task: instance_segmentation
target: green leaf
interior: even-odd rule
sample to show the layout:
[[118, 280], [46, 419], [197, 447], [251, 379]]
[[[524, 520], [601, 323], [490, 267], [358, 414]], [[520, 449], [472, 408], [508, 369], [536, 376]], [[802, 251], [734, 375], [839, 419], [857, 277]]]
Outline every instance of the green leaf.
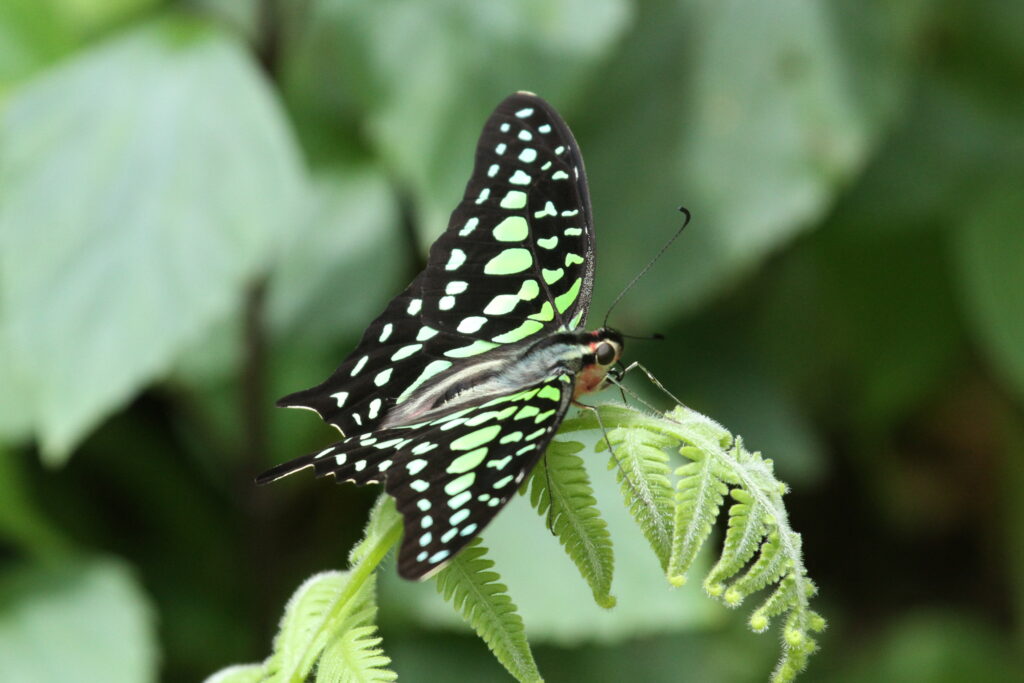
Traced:
[[[505, 96], [519, 89], [532, 90], [563, 105], [601, 64], [629, 22], [630, 4], [622, 0], [527, 0], [515, 3], [470, 3], [439, 0], [418, 3], [384, 2], [373, 0], [318, 2], [308, 24], [314, 28], [299, 47], [288, 90], [301, 109], [335, 126], [338, 110], [357, 120], [371, 148], [413, 193], [417, 225], [425, 245], [443, 231], [472, 168], [474, 144], [488, 112]], [[347, 64], [346, 70], [335, 69], [335, 64]]]
[[[567, 117], [581, 141], [589, 173], [601, 253], [616, 254], [602, 261], [594, 302], [598, 311], [652, 257], [654, 249], [637, 249], [634, 245], [663, 243], [682, 219], [674, 210], [683, 203], [695, 217], [684, 238], [643, 281], [615, 322], [626, 329], [690, 308], [740, 278], [780, 246], [815, 224], [840, 190], [862, 166], [905, 92], [919, 14], [902, 7], [921, 3], [871, 5], [882, 17], [853, 22], [832, 4], [785, 0], [768, 4], [752, 0], [708, 3], [659, 1], [638, 3], [639, 17], [579, 117]], [[867, 58], [849, 45], [870, 45], [870, 55], [885, 54], [889, 59]], [[629, 230], [601, 230], [600, 226], [630, 226]]]
[[134, 683], [157, 680], [157, 647], [154, 616], [147, 597], [130, 571], [121, 563], [109, 560], [95, 561], [80, 558], [60, 568], [37, 565], [20, 567], [0, 575], [0, 680], [41, 682], [94, 681]]
[[1024, 198], [1021, 194], [1021, 182], [1024, 176], [1018, 175], [1015, 181], [997, 184], [970, 209], [962, 225], [957, 228], [953, 242], [954, 254], [958, 268], [963, 299], [975, 335], [986, 355], [1022, 401], [1024, 401], [1024, 266], [1024, 241], [1021, 231], [1024, 220]]
[[526, 637], [523, 623], [503, 584], [498, 582], [498, 574], [490, 570], [495, 563], [485, 558], [486, 549], [477, 538], [454, 558], [436, 577], [436, 585], [443, 598], [450, 602], [486, 643], [500, 663], [519, 681], [542, 681]]
[[26, 86], [12, 98], [0, 121], [0, 288], [2, 320], [21, 379], [27, 405], [47, 460], [59, 463], [90, 428], [167, 370], [182, 348], [237, 305], [244, 284], [265, 267], [293, 214], [303, 181], [301, 163], [282, 113], [241, 44], [201, 24], [182, 20], [165, 20], [146, 26], [86, 52]]
[[[328, 171], [321, 171], [313, 179], [310, 195], [310, 206], [302, 221], [297, 221], [288, 243], [272, 273], [267, 316], [274, 336], [291, 346], [335, 347], [339, 339], [358, 339], [367, 324], [407, 282], [407, 252], [396, 201], [388, 181], [380, 171], [374, 168], [345, 166]], [[345, 292], [359, 291], [359, 296], [345, 296]]]
[[583, 445], [575, 442], [552, 441], [542, 459], [535, 467], [528, 482], [531, 505], [547, 520], [554, 533], [591, 588], [596, 604], [606, 608], [614, 607], [617, 599], [610, 593], [614, 567], [613, 549], [607, 526], [598, 509], [583, 461], [574, 454], [584, 449]]
[[72, 42], [66, 23], [52, 5], [44, 0], [5, 0], [0, 6], [0, 103], [9, 87], [51, 61], [68, 49]]
[[21, 549], [42, 559], [57, 557], [69, 550], [69, 545], [59, 529], [50, 522], [37, 508], [32, 499], [26, 476], [24, 471], [22, 454], [10, 452], [0, 444], [0, 538], [18, 544]]

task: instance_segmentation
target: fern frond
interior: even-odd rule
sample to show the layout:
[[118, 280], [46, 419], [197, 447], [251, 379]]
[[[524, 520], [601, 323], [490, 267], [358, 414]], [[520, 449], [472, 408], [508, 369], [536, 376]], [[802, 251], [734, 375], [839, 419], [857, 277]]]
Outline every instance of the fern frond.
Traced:
[[665, 449], [678, 446], [678, 440], [671, 436], [659, 434], [646, 430], [614, 429], [608, 432], [605, 440], [599, 441], [597, 450], [602, 451], [610, 447], [609, 469], [615, 469], [617, 481], [630, 514], [637, 523], [658, 559], [663, 571], [667, 571], [672, 547], [674, 507], [674, 490], [670, 478], [669, 457]]
[[204, 679], [203, 683], [263, 683], [266, 679], [264, 664], [245, 664], [243, 665], [235, 665], [227, 667], [218, 671]]
[[736, 501], [729, 508], [729, 520], [721, 557], [705, 579], [704, 586], [709, 595], [716, 597], [721, 596], [725, 590], [724, 581], [738, 573], [758, 550], [766, 531], [765, 526], [767, 513], [762, 504], [741, 488], [735, 488], [730, 491], [731, 497]]
[[436, 577], [437, 588], [441, 595], [455, 607], [486, 643], [499, 661], [518, 681], [542, 681], [527, 640], [523, 623], [503, 584], [498, 583], [498, 575], [490, 570], [495, 564], [485, 557], [486, 549], [477, 538], [453, 559]]
[[709, 457], [698, 449], [686, 447], [680, 451], [693, 462], [676, 469], [676, 475], [681, 477], [677, 484], [675, 518], [672, 549], [669, 560], [668, 579], [675, 587], [685, 584], [686, 574], [710, 533], [728, 488], [716, 471], [716, 464], [713, 457]]
[[[639, 444], [640, 448], [675, 449], [689, 462], [676, 470], [675, 523], [667, 576], [671, 584], [681, 584], [697, 553], [710, 534], [727, 493], [732, 499], [721, 555], [703, 582], [707, 593], [734, 607], [753, 593], [777, 584], [771, 594], [751, 615], [749, 623], [753, 631], [764, 631], [772, 619], [784, 616], [782, 658], [771, 679], [777, 683], [788, 683], [805, 667], [808, 656], [817, 648], [812, 634], [823, 630], [826, 622], [808, 606], [816, 590], [803, 565], [800, 536], [790, 528], [782, 498], [788, 488], [774, 476], [772, 461], [746, 449], [741, 438], [735, 437], [713, 420], [680, 405], [663, 416], [649, 415], [625, 406], [602, 406], [598, 408], [603, 425], [615, 427], [608, 434], [614, 444]], [[569, 431], [597, 427], [597, 421], [584, 415], [569, 421]], [[635, 506], [628, 505], [635, 518], [639, 515]], [[616, 448], [623, 454], [630, 446]]]
[[554, 533], [591, 588], [595, 600], [600, 607], [610, 608], [615, 605], [615, 598], [610, 593], [614, 567], [614, 560], [611, 539], [607, 525], [600, 515], [583, 461], [575, 454], [584, 448], [580, 443], [553, 441], [534, 470], [529, 481], [530, 504], [542, 515], [547, 515]]
[[320, 650], [326, 644], [329, 635], [323, 627], [344, 586], [350, 580], [347, 572], [329, 571], [317, 574], [307, 579], [291, 597], [285, 609], [273, 647], [274, 653], [267, 663], [267, 679], [274, 681], [289, 681], [296, 678], [303, 680], [312, 668], [312, 662], [304, 663], [304, 653], [309, 649]]
[[340, 633], [325, 648], [317, 665], [315, 683], [373, 683], [394, 681], [397, 677], [395, 673], [389, 670], [390, 660], [379, 646], [382, 640], [377, 634], [375, 622], [377, 611], [375, 596], [375, 579], [367, 581], [353, 600], [356, 606], [339, 629]]
[[397, 674], [387, 668], [392, 663], [379, 646], [382, 641], [375, 626], [362, 626], [345, 632], [327, 647], [317, 670], [316, 683], [385, 683], [397, 680]]
[[[372, 581], [376, 568], [401, 536], [402, 527], [401, 518], [392, 501], [386, 500], [375, 506], [367, 525], [366, 538], [352, 553], [355, 561], [348, 573], [330, 572], [315, 576], [300, 587], [286, 609], [280, 633], [275, 640], [275, 653], [268, 662], [268, 683], [295, 683], [304, 681], [322, 654], [324, 647], [340, 634], [344, 634], [347, 621], [366, 601], [365, 590], [372, 590]], [[292, 604], [306, 604], [309, 600], [307, 609], [289, 610]], [[292, 627], [288, 621], [290, 613], [298, 615]], [[314, 587], [317, 592], [310, 597], [302, 598]], [[324, 577], [322, 584], [317, 580]]]

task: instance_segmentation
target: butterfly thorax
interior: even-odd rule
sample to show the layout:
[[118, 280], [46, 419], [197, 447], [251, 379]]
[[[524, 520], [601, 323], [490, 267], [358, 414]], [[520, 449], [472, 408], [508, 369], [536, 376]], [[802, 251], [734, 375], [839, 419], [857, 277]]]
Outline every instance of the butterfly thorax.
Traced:
[[385, 416], [379, 428], [386, 428], [426, 422], [463, 409], [481, 404], [500, 396], [509, 395], [545, 380], [563, 376], [575, 377], [574, 397], [602, 389], [607, 379], [608, 370], [620, 359], [623, 345], [621, 334], [607, 327], [592, 331], [559, 332], [538, 340], [497, 349], [451, 368], [421, 387], [415, 398], [393, 406]]

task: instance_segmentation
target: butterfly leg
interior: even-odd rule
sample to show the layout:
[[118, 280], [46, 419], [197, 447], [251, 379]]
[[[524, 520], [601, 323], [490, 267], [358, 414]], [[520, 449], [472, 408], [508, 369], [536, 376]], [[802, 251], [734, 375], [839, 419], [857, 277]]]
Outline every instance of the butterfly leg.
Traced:
[[672, 400], [676, 405], [682, 405], [682, 402], [674, 395], [644, 366], [635, 360], [627, 366], [615, 380], [620, 380], [629, 372], [634, 369], [639, 369], [647, 377], [650, 382]]
[[585, 410], [591, 411], [597, 421], [610, 454], [619, 470], [622, 474], [634, 497], [638, 500], [643, 500], [628, 471], [623, 466], [614, 449], [609, 438], [608, 433], [604, 425], [597, 408], [577, 401], [572, 401], [576, 406]]
[[626, 366], [619, 360], [617, 366], [609, 370], [608, 377], [608, 381], [613, 384], [619, 389], [623, 404], [629, 408], [629, 405], [625, 389], [621, 384], [621, 381], [627, 370]]

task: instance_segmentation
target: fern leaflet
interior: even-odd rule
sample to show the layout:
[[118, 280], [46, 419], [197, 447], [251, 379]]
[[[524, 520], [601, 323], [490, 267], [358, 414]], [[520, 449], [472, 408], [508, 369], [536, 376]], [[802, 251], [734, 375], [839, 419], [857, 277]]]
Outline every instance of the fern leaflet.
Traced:
[[614, 563], [611, 539], [605, 522], [600, 516], [583, 460], [574, 454], [583, 449], [580, 443], [553, 441], [545, 456], [535, 468], [529, 481], [530, 504], [542, 515], [548, 514], [549, 525], [591, 589], [595, 600], [601, 607], [610, 608], [615, 605], [615, 598], [610, 594]]
[[518, 681], [542, 681], [526, 637], [523, 622], [506, 591], [506, 587], [498, 581], [499, 575], [490, 570], [495, 563], [485, 557], [486, 549], [477, 538], [449, 563], [437, 576], [437, 589], [463, 616], [476, 631], [503, 665]]
[[397, 680], [396, 674], [388, 669], [390, 660], [379, 647], [381, 642], [375, 623], [377, 609], [374, 597], [375, 591], [375, 581], [372, 576], [364, 585], [354, 599], [355, 605], [352, 612], [339, 629], [340, 633], [326, 647], [317, 665], [315, 683], [382, 683]]

